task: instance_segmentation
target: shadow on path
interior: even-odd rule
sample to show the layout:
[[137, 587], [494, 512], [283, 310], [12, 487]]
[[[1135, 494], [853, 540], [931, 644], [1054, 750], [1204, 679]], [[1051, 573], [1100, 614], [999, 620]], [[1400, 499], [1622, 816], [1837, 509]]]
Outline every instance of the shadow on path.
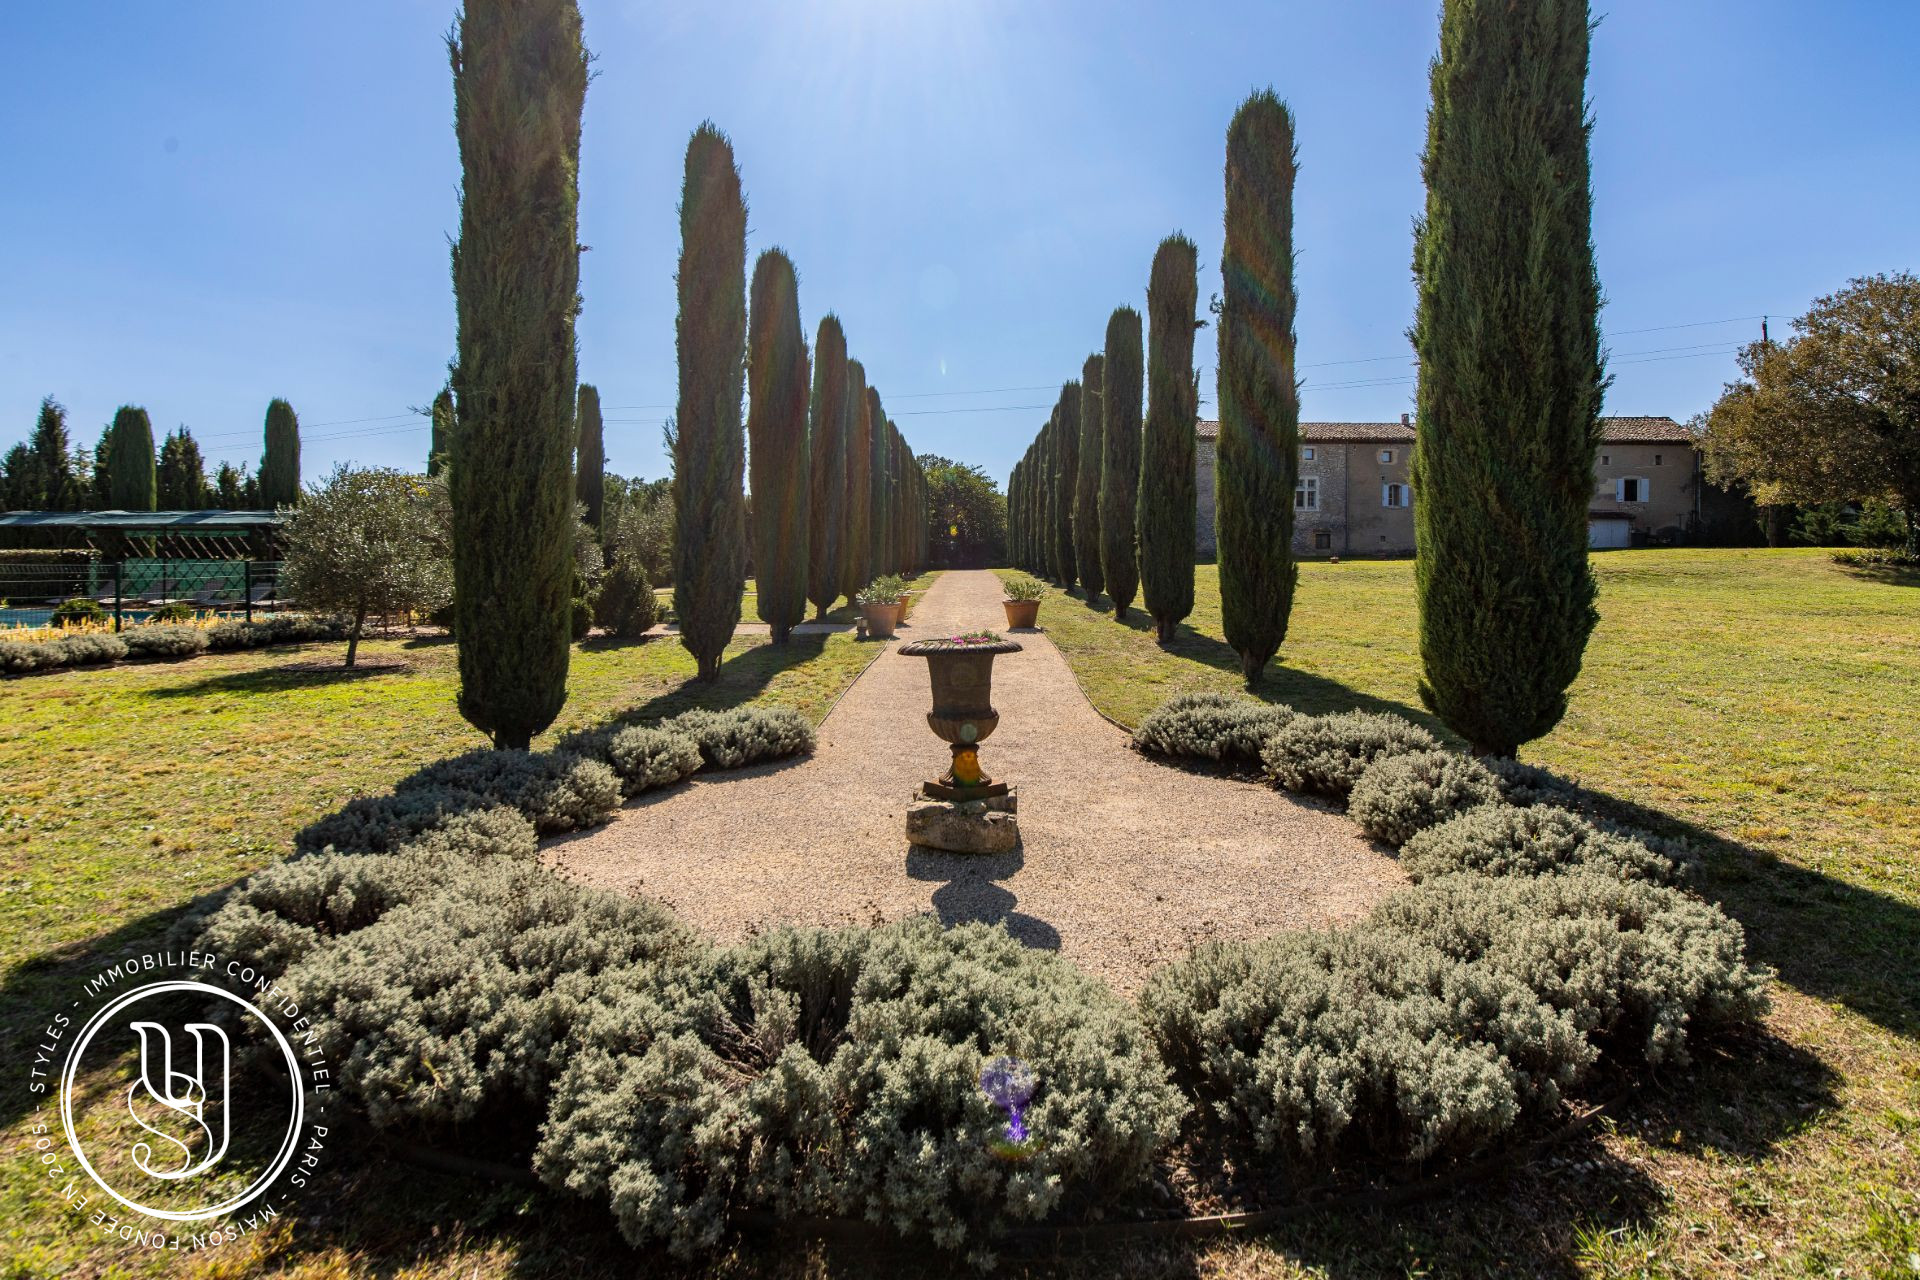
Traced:
[[1004, 924], [1012, 935], [1031, 948], [1058, 951], [1062, 940], [1057, 930], [1043, 920], [1015, 910], [1016, 894], [994, 882], [1014, 876], [1025, 864], [1021, 848], [1004, 855], [957, 854], [908, 845], [904, 869], [916, 881], [946, 881], [932, 893], [931, 902], [943, 926], [967, 923]]

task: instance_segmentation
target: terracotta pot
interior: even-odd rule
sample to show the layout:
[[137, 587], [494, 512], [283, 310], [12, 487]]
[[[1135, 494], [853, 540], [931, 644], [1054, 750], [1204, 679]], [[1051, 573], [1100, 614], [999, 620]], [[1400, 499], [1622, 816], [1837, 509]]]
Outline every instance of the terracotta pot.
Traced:
[[898, 598], [899, 614], [899, 622], [903, 623], [910, 619], [913, 601], [911, 592], [905, 592]]
[[860, 605], [862, 617], [866, 621], [869, 635], [875, 638], [883, 639], [893, 637], [897, 623], [898, 604], [875, 603]]
[[1006, 616], [1007, 624], [1010, 629], [1033, 628], [1037, 627], [1037, 616], [1041, 601], [1035, 600], [1025, 600], [1003, 599], [1003, 605]]

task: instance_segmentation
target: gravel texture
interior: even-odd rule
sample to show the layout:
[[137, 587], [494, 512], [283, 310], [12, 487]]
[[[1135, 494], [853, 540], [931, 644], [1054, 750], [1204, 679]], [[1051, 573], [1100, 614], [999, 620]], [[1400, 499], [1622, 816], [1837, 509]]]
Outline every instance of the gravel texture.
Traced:
[[[706, 777], [631, 801], [609, 825], [551, 842], [542, 857], [571, 878], [656, 898], [723, 941], [734, 941], [780, 924], [875, 924], [930, 911], [946, 922], [1001, 921], [1029, 945], [1055, 949], [1125, 992], [1137, 991], [1148, 970], [1207, 940], [1248, 937], [1355, 918], [1404, 880], [1394, 860], [1364, 839], [1344, 816], [1304, 804], [1268, 787], [1189, 773], [1144, 758], [1088, 703], [1066, 662], [1042, 632], [1006, 632], [999, 579], [988, 571], [943, 573], [899, 632], [822, 724], [815, 755]], [[1025, 650], [995, 659], [992, 701], [1003, 719], [980, 753], [988, 774], [1018, 785], [1021, 847], [1002, 857], [957, 855], [917, 849], [904, 840], [905, 809], [917, 784], [944, 770], [948, 750], [925, 725], [931, 702], [927, 662], [898, 654], [900, 643], [985, 628], [1014, 636]]]

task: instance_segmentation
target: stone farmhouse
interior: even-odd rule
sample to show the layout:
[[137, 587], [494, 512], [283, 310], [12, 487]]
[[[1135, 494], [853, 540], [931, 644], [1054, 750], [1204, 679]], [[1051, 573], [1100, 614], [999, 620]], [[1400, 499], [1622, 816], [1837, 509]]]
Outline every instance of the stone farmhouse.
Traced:
[[[1296, 555], [1412, 555], [1414, 540], [1409, 464], [1415, 429], [1408, 415], [1397, 422], [1302, 422], [1298, 487], [1294, 493]], [[1589, 504], [1589, 545], [1598, 549], [1665, 544], [1677, 541], [1698, 521], [1704, 486], [1697, 442], [1682, 425], [1668, 417], [1604, 417], [1602, 443], [1596, 455], [1594, 492]], [[1218, 421], [1202, 420], [1197, 423], [1198, 545], [1202, 556], [1215, 551], [1214, 494]]]

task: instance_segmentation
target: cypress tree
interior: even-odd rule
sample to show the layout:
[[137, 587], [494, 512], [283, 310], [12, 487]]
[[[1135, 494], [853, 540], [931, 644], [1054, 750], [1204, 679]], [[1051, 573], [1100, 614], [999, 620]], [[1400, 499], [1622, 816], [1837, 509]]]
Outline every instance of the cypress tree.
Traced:
[[1103, 399], [1104, 357], [1097, 353], [1088, 356], [1083, 365], [1080, 404], [1080, 423], [1073, 521], [1076, 566], [1089, 600], [1096, 598], [1104, 588], [1105, 582], [1101, 562], [1101, 537], [1099, 505], [1104, 449]]
[[445, 469], [453, 443], [453, 430], [455, 415], [452, 389], [448, 384], [435, 397], [430, 407], [431, 432], [427, 474], [431, 477], [440, 475]]
[[86, 484], [77, 472], [64, 407], [50, 395], [41, 402], [30, 442], [30, 456], [26, 467], [35, 496], [31, 506], [48, 511], [80, 510]]
[[575, 316], [578, 306], [577, 180], [581, 115], [589, 68], [575, 0], [468, 0], [449, 43], [455, 94], [455, 123], [463, 174], [459, 238], [451, 254], [457, 318], [451, 495], [460, 713], [500, 748], [523, 748], [552, 721], [566, 701], [576, 525], [571, 481], [576, 380]]
[[107, 508], [131, 511], [156, 510], [157, 490], [156, 457], [149, 415], [143, 407], [123, 406], [116, 412], [111, 429], [111, 443], [107, 461]]
[[1036, 498], [1036, 556], [1046, 577], [1058, 581], [1060, 570], [1054, 528], [1054, 470], [1056, 465], [1054, 424], [1057, 420], [1057, 406], [1039, 432], [1037, 443], [1039, 463]]
[[1418, 305], [1412, 340], [1419, 356], [1418, 427], [1411, 459], [1423, 700], [1479, 753], [1509, 755], [1559, 722], [1597, 615], [1585, 533], [1604, 379], [1597, 318], [1600, 294], [1591, 245], [1590, 126], [1584, 98], [1591, 22], [1586, 4], [1501, 6], [1445, 0], [1439, 54], [1432, 64], [1425, 211], [1417, 229], [1414, 262]]
[[845, 509], [846, 446], [847, 346], [839, 318], [829, 313], [819, 323], [815, 343], [810, 411], [810, 475], [808, 595], [816, 607], [816, 618], [824, 619], [840, 592], [840, 541]]
[[886, 534], [889, 493], [887, 457], [887, 422], [878, 390], [870, 386], [867, 391], [870, 405], [868, 495], [867, 501], [870, 575], [879, 576], [892, 572], [892, 567], [888, 562]]
[[1116, 619], [1124, 620], [1138, 588], [1139, 574], [1136, 553], [1136, 503], [1140, 478], [1143, 364], [1141, 318], [1131, 306], [1113, 310], [1106, 330], [1101, 402], [1104, 441], [1099, 509], [1102, 572], [1107, 593], [1114, 602]]
[[873, 407], [868, 395], [864, 367], [858, 360], [848, 360], [848, 386], [844, 430], [847, 457], [841, 563], [839, 576], [840, 590], [850, 602], [871, 579], [870, 546], [870, 482], [871, 460], [870, 429]]
[[166, 436], [160, 449], [156, 480], [158, 505], [162, 510], [200, 510], [207, 507], [209, 490], [202, 456], [197, 443], [183, 424]]
[[587, 524], [597, 531], [602, 531], [605, 493], [603, 424], [599, 395], [596, 386], [581, 383], [577, 393], [577, 438], [575, 468], [575, 494], [577, 502], [585, 507]]
[[679, 383], [675, 461], [674, 609], [681, 626], [681, 642], [696, 658], [699, 680], [710, 681], [718, 677], [721, 656], [739, 621], [745, 573], [744, 437], [741, 416], [746, 317], [745, 280], [746, 211], [730, 142], [710, 121], [696, 129], [687, 147], [681, 216], [682, 250], [677, 280], [679, 308], [676, 324]]
[[1078, 494], [1078, 462], [1082, 392], [1079, 382], [1070, 381], [1064, 384], [1057, 404], [1055, 421], [1056, 455], [1053, 531], [1056, 547], [1055, 556], [1063, 586], [1071, 591], [1078, 576], [1073, 516]]
[[1215, 516], [1219, 582], [1225, 638], [1240, 656], [1245, 680], [1254, 685], [1285, 638], [1296, 585], [1293, 499], [1299, 456], [1299, 398], [1295, 370], [1295, 310], [1292, 198], [1297, 165], [1294, 124], [1289, 108], [1269, 90], [1252, 94], [1236, 112], [1227, 137], [1223, 302], [1218, 329], [1218, 384], [1219, 432], [1215, 468]]
[[299, 499], [300, 481], [300, 445], [297, 416], [288, 402], [277, 398], [270, 401], [265, 418], [263, 455], [259, 475], [263, 503], [269, 508], [295, 505]]
[[797, 281], [792, 263], [781, 249], [768, 249], [756, 259], [751, 295], [748, 378], [750, 409], [748, 421], [758, 616], [770, 625], [773, 644], [786, 643], [791, 627], [804, 619], [808, 592], [811, 477], [808, 432], [810, 366], [797, 300]]
[[1148, 404], [1141, 448], [1138, 506], [1138, 552], [1143, 603], [1155, 620], [1159, 640], [1166, 644], [1193, 607], [1197, 500], [1195, 466], [1197, 397], [1192, 364], [1197, 299], [1196, 250], [1192, 241], [1177, 233], [1162, 242], [1154, 258], [1148, 292], [1149, 326]]

